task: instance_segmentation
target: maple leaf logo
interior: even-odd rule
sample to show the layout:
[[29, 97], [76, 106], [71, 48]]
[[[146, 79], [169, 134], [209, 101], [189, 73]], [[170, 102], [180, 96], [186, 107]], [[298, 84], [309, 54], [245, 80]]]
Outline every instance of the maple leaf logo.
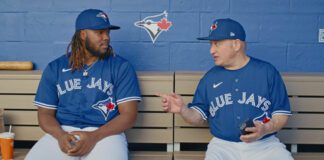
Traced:
[[157, 24], [160, 28], [162, 30], [166, 30], [167, 31], [170, 27], [171, 26], [171, 22], [169, 21], [165, 18], [164, 18], [159, 22]]
[[109, 110], [113, 110], [115, 108], [115, 104], [111, 102], [110, 101], [107, 105], [106, 103], [106, 108]]
[[271, 119], [269, 117], [265, 117], [262, 121], [264, 123], [266, 123], [270, 121]]

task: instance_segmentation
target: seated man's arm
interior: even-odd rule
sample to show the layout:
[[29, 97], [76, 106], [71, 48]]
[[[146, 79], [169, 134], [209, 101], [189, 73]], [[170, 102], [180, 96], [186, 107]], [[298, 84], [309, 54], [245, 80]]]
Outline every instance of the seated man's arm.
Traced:
[[76, 140], [76, 138], [72, 135], [69, 134], [62, 129], [60, 125], [55, 116], [56, 110], [57, 109], [51, 109], [40, 107], [38, 107], [38, 119], [40, 127], [47, 133], [51, 135], [58, 140], [59, 145], [62, 152], [67, 153], [69, 149], [72, 149], [71, 142]]
[[272, 119], [268, 122], [269, 123], [264, 124], [265, 128], [265, 134], [268, 134], [280, 131], [287, 123], [288, 121], [288, 117], [290, 116], [286, 115], [282, 115], [278, 114], [277, 115], [273, 115]]
[[193, 109], [186, 107], [188, 106], [183, 106], [180, 112], [181, 115], [184, 120], [188, 123], [194, 125], [202, 125], [207, 123], [208, 122], [204, 120], [199, 112]]
[[194, 125], [201, 125], [205, 123], [206, 122], [202, 117], [200, 114], [200, 113], [193, 109], [187, 107], [184, 102], [183, 98], [181, 96], [174, 93], [170, 93], [172, 94], [157, 94], [158, 97], [159, 95], [162, 99], [162, 104], [163, 110], [169, 112], [173, 113], [177, 113], [181, 115], [184, 120], [188, 123]]
[[257, 140], [261, 138], [265, 135], [276, 132], [280, 131], [283, 127], [287, 124], [289, 116], [288, 115], [276, 114], [278, 115], [273, 115], [272, 119], [269, 122], [265, 123], [265, 124], [259, 121], [254, 121], [255, 127], [249, 127], [245, 129], [247, 131], [252, 133], [246, 135], [242, 135], [240, 138], [242, 141], [247, 142], [252, 142]]

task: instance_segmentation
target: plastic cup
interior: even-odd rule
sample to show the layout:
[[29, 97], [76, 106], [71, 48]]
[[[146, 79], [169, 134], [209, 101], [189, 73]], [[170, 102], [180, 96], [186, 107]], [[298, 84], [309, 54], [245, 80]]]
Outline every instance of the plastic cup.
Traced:
[[2, 160], [11, 160], [13, 159], [14, 147], [14, 138], [15, 134], [11, 132], [4, 132], [0, 134], [0, 144], [1, 148]]

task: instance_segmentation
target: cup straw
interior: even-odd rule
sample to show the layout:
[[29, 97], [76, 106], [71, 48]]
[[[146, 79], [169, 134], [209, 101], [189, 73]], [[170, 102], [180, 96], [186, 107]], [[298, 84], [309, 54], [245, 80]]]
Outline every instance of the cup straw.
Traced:
[[10, 124], [9, 129], [9, 133], [11, 133], [12, 124], [11, 126]]

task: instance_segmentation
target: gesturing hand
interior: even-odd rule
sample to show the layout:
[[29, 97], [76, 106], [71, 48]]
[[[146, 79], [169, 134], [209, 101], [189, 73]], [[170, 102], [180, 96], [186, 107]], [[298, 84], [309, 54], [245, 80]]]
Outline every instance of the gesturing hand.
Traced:
[[184, 106], [184, 102], [181, 96], [174, 93], [168, 94], [159, 94], [155, 94], [163, 99], [161, 100], [163, 109], [165, 111], [173, 113], [180, 113], [183, 106]]

